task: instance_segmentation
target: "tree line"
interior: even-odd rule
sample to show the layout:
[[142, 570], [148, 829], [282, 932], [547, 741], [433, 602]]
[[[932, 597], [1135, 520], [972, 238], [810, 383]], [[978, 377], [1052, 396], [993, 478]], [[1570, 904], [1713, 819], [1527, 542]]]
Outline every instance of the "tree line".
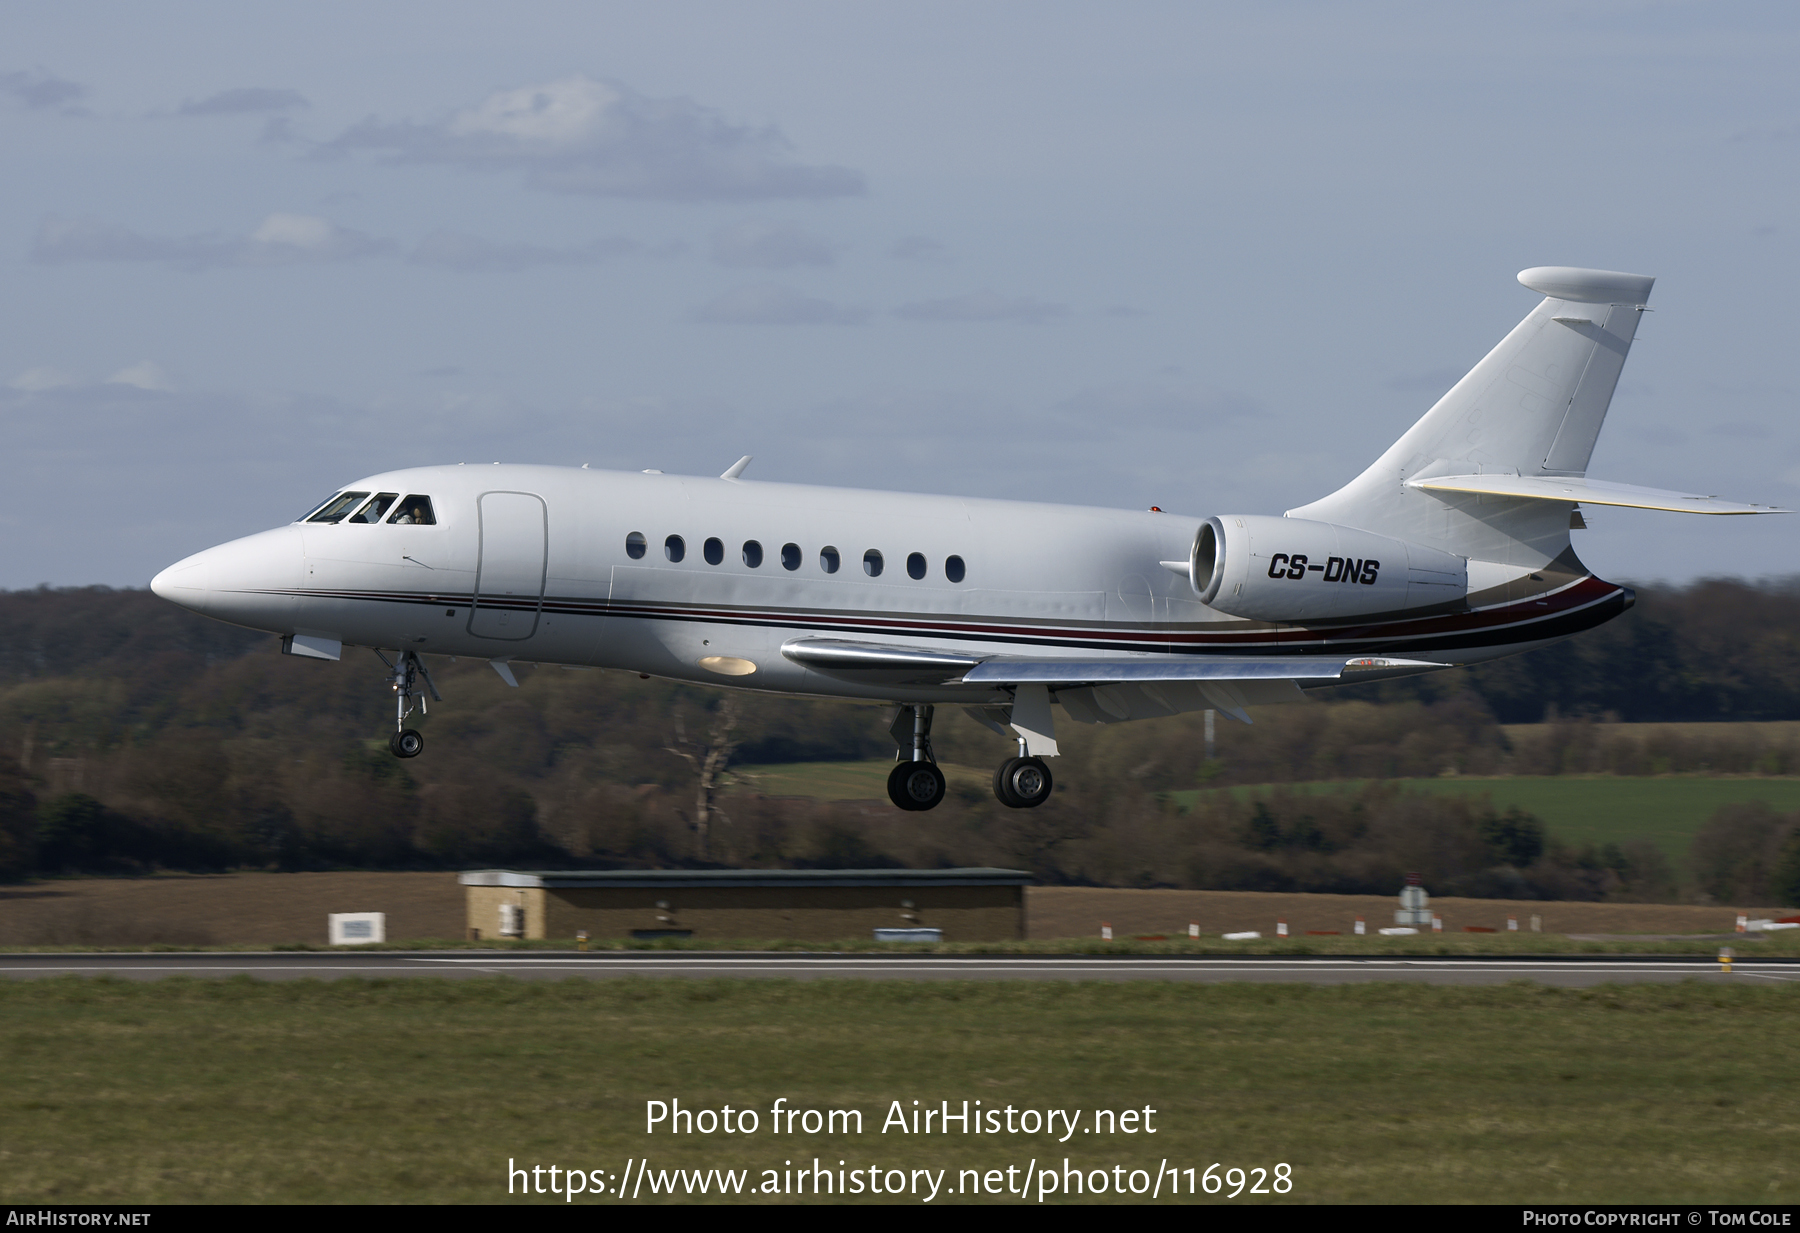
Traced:
[[[1220, 720], [1215, 760], [1205, 759], [1200, 715], [1095, 728], [1062, 724], [1057, 794], [1040, 810], [1009, 811], [966, 781], [932, 814], [901, 814], [884, 802], [826, 802], [763, 796], [734, 766], [892, 756], [884, 708], [693, 688], [616, 673], [520, 668], [521, 688], [509, 689], [481, 662], [432, 662], [446, 701], [424, 723], [426, 755], [400, 763], [384, 749], [392, 704], [374, 655], [352, 649], [339, 664], [280, 657], [273, 638], [199, 618], [142, 592], [88, 588], [0, 593], [0, 873], [135, 872], [157, 868], [440, 868], [479, 865], [1015, 866], [1057, 883], [1388, 892], [1406, 871], [1429, 875], [1437, 893], [1505, 893], [1513, 897], [1664, 898], [1680, 880], [1650, 848], [1570, 849], [1546, 839], [1535, 819], [1453, 797], [1412, 796], [1379, 780], [1444, 774], [1711, 771], [1800, 774], [1800, 754], [1789, 737], [1699, 728], [1642, 735], [1604, 719], [1800, 718], [1800, 591], [1792, 584], [1713, 581], [1644, 591], [1630, 614], [1571, 643], [1475, 669], [1321, 694], [1318, 704], [1267, 709], [1250, 728]], [[1732, 818], [1705, 855], [1697, 843], [1693, 878], [1723, 902], [1780, 886], [1794, 820]], [[951, 708], [939, 708], [939, 759], [976, 768], [997, 765], [1010, 746]], [[1335, 793], [1214, 793], [1185, 813], [1167, 795], [1183, 787], [1377, 780]], [[1551, 719], [1523, 732], [1503, 723]]]

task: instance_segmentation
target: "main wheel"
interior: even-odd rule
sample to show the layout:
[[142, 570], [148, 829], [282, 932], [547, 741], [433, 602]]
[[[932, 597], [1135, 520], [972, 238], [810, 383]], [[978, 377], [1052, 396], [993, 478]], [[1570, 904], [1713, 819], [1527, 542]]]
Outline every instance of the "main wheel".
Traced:
[[1045, 762], [1035, 757], [1009, 759], [996, 773], [995, 788], [996, 795], [1004, 804], [1014, 808], [1029, 808], [1038, 806], [1048, 799], [1052, 790], [1052, 779]]
[[993, 785], [994, 794], [1001, 803], [1011, 808], [1020, 808], [1024, 806], [1013, 792], [1010, 785], [1010, 772], [1021, 759], [1015, 757], [1005, 761], [996, 769]]
[[946, 780], [941, 771], [932, 763], [921, 761], [898, 762], [888, 777], [887, 789], [891, 800], [899, 808], [910, 811], [929, 810], [941, 802], [946, 792]]
[[415, 730], [406, 729], [394, 734], [390, 741], [390, 749], [394, 756], [401, 758], [409, 758], [416, 757], [422, 751], [424, 742], [421, 734]]

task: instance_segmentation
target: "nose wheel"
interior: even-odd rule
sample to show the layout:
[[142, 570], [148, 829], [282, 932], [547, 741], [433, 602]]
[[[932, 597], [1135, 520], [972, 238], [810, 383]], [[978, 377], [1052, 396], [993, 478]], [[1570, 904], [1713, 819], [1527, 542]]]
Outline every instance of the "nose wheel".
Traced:
[[1053, 787], [1050, 771], [1041, 759], [1034, 757], [1016, 757], [1003, 762], [996, 772], [994, 782], [994, 793], [1002, 803], [1012, 808], [1031, 808], [1040, 805], [1049, 798]]
[[423, 662], [416, 653], [402, 650], [392, 662], [377, 649], [376, 654], [389, 669], [388, 684], [396, 699], [395, 730], [389, 741], [390, 751], [398, 758], [417, 757], [424, 747], [423, 737], [418, 731], [404, 726], [416, 706], [421, 714], [428, 714], [427, 694], [431, 700], [442, 701]]

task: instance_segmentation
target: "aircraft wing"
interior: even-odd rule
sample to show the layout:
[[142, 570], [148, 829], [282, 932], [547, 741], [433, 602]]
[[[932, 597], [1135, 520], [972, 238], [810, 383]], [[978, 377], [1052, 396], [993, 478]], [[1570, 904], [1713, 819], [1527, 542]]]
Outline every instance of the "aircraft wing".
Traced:
[[1407, 481], [1407, 486], [1423, 490], [1491, 495], [1715, 515], [1784, 513], [1793, 511], [1773, 506], [1722, 501], [1715, 497], [1584, 478], [1487, 474], [1433, 477]]
[[1065, 687], [1136, 683], [1285, 681], [1321, 685], [1421, 673], [1451, 666], [1435, 662], [1387, 657], [1309, 656], [1265, 657], [1206, 656], [1121, 657], [1116, 659], [1026, 658], [894, 646], [845, 640], [795, 639], [781, 646], [782, 654], [791, 661], [837, 676], [896, 685], [983, 684], [999, 687], [1032, 684]]

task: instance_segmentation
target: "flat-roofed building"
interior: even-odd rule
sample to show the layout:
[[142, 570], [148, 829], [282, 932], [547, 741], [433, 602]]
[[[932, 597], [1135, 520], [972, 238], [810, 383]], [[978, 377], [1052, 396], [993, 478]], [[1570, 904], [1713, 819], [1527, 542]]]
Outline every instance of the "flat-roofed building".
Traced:
[[937, 929], [945, 941], [1000, 941], [1026, 937], [1025, 887], [1034, 879], [1029, 872], [994, 868], [927, 870], [742, 870], [472, 871], [463, 873], [470, 937], [574, 938], [582, 930], [595, 939], [673, 937], [826, 941], [870, 937], [874, 929]]

